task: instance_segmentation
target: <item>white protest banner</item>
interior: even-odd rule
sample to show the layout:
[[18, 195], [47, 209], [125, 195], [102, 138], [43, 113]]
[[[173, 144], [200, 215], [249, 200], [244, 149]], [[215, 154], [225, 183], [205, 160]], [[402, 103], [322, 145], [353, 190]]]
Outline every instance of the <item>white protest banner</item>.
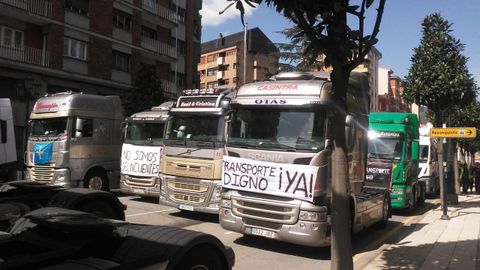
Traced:
[[160, 162], [161, 154], [162, 150], [160, 146], [140, 146], [128, 144], [123, 144], [122, 148], [121, 163], [121, 172], [125, 174], [140, 176], [156, 176], [159, 174], [160, 166]]
[[223, 156], [222, 183], [223, 187], [236, 190], [241, 190], [285, 197], [298, 199], [313, 202], [313, 191], [319, 167], [314, 166], [279, 163], [267, 162], [227, 156]]

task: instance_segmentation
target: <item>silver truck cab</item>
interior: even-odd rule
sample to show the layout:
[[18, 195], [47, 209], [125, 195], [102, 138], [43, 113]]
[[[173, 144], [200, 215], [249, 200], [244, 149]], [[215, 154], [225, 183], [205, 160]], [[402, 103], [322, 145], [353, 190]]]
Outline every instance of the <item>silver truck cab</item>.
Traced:
[[[330, 244], [330, 224], [332, 184], [331, 171], [331, 154], [333, 149], [332, 116], [335, 111], [335, 103], [331, 95], [330, 73], [281, 73], [267, 81], [243, 85], [231, 101], [232, 112], [230, 118], [226, 151], [223, 164], [221, 209], [219, 213], [220, 225], [225, 229], [248, 235], [253, 235], [308, 246], [326, 246]], [[350, 200], [352, 212], [352, 230], [356, 232], [375, 223], [388, 220], [390, 204], [384, 190], [373, 188], [368, 192], [364, 189], [367, 143], [368, 110], [369, 106], [368, 93], [368, 80], [364, 74], [352, 73], [347, 93], [346, 135], [348, 150], [348, 167], [351, 195]]]
[[184, 91], [183, 95], [179, 97], [175, 106], [170, 111], [170, 117], [166, 127], [164, 142], [164, 156], [161, 162], [162, 177], [160, 195], [160, 204], [172, 206], [182, 210], [218, 214], [220, 201], [222, 158], [224, 154], [225, 138], [225, 126], [226, 118], [230, 112], [230, 98], [235, 92], [231, 89], [191, 89]]
[[121, 177], [120, 186], [123, 193], [142, 196], [153, 197], [158, 197], [160, 188], [160, 163], [163, 153], [163, 145], [164, 129], [169, 113], [170, 108], [173, 106], [173, 102], [168, 101], [147, 111], [139, 112], [127, 117], [124, 122], [124, 141], [122, 146], [121, 169]]
[[100, 190], [107, 190], [119, 187], [120, 158], [121, 144], [121, 134], [122, 110], [120, 98], [116, 96], [103, 96], [75, 93], [69, 91], [55, 94], [49, 94], [37, 100], [30, 115], [28, 134], [28, 143], [26, 151], [27, 179], [38, 181], [43, 183], [68, 187], [83, 187]]

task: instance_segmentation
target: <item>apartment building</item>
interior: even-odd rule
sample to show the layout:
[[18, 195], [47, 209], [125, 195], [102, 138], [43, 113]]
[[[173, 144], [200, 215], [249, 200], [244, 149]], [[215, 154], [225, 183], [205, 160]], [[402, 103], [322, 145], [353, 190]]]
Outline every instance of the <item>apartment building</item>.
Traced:
[[191, 63], [198, 63], [200, 55], [201, 21], [199, 11], [202, 7], [202, 0], [11, 0], [0, 0], [0, 97], [6, 97], [12, 100], [19, 157], [22, 158], [26, 123], [34, 100], [47, 93], [70, 90], [103, 95], [123, 95], [131, 88], [135, 74], [143, 64], [154, 69], [163, 83], [165, 96], [170, 99], [176, 97], [179, 89], [195, 87], [199, 85], [198, 73]]
[[225, 37], [221, 36], [217, 39], [202, 43], [201, 48], [201, 57], [198, 66], [198, 71], [200, 75], [200, 88], [209, 88], [221, 86], [236, 88], [246, 83], [261, 81], [276, 73], [278, 66], [278, 59], [279, 51], [269, 38], [258, 28], [254, 28], [247, 31], [246, 35], [247, 41], [245, 47], [245, 32], [239, 32]]
[[378, 102], [377, 107], [378, 111], [401, 112], [413, 112], [413, 107], [404, 100], [402, 96], [404, 90], [401, 79], [396, 75], [394, 73], [391, 69], [383, 67], [378, 68]]

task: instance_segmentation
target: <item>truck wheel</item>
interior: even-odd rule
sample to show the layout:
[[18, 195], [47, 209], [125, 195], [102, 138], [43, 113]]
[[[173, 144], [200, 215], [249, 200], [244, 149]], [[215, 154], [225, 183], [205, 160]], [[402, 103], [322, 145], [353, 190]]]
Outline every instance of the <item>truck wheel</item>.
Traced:
[[411, 193], [411, 198], [410, 203], [407, 209], [408, 213], [411, 214], [414, 212], [416, 204], [417, 204], [417, 192], [415, 188], [414, 187]]
[[390, 202], [387, 196], [385, 196], [383, 201], [382, 210], [382, 220], [379, 221], [376, 225], [377, 228], [383, 229], [387, 227], [388, 225], [390, 214]]
[[97, 170], [92, 170], [87, 173], [84, 179], [84, 187], [87, 188], [95, 190], [100, 190], [109, 191], [107, 177], [103, 171]]
[[77, 206], [74, 210], [76, 210], [91, 213], [96, 215], [102, 218], [119, 219], [120, 219], [117, 214], [115, 210], [111, 205], [104, 201], [98, 200], [93, 200], [91, 201], [87, 201]]
[[184, 255], [179, 265], [175, 266], [175, 270], [218, 270], [227, 269], [225, 263], [220, 255], [219, 257], [219, 252], [215, 250], [215, 249], [208, 245], [201, 245], [193, 248]]
[[419, 187], [420, 193], [417, 201], [417, 205], [421, 206], [422, 205], [424, 204], [426, 197], [426, 190], [425, 185], [420, 184]]

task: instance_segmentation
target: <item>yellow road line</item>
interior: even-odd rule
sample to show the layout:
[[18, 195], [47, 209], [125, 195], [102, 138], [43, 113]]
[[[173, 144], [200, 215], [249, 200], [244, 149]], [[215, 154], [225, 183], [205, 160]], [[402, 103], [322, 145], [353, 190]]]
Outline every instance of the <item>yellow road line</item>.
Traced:
[[[399, 230], [402, 226], [406, 225], [410, 225], [412, 221], [416, 218], [418, 218], [418, 216], [412, 216], [404, 220], [398, 224], [392, 229], [390, 230], [386, 233], [380, 238], [371, 245], [373, 246], [377, 246], [382, 242], [383, 242], [390, 237]], [[357, 261], [366, 254], [369, 252], [362, 252], [364, 253], [359, 253], [353, 256], [353, 260], [354, 262]]]

